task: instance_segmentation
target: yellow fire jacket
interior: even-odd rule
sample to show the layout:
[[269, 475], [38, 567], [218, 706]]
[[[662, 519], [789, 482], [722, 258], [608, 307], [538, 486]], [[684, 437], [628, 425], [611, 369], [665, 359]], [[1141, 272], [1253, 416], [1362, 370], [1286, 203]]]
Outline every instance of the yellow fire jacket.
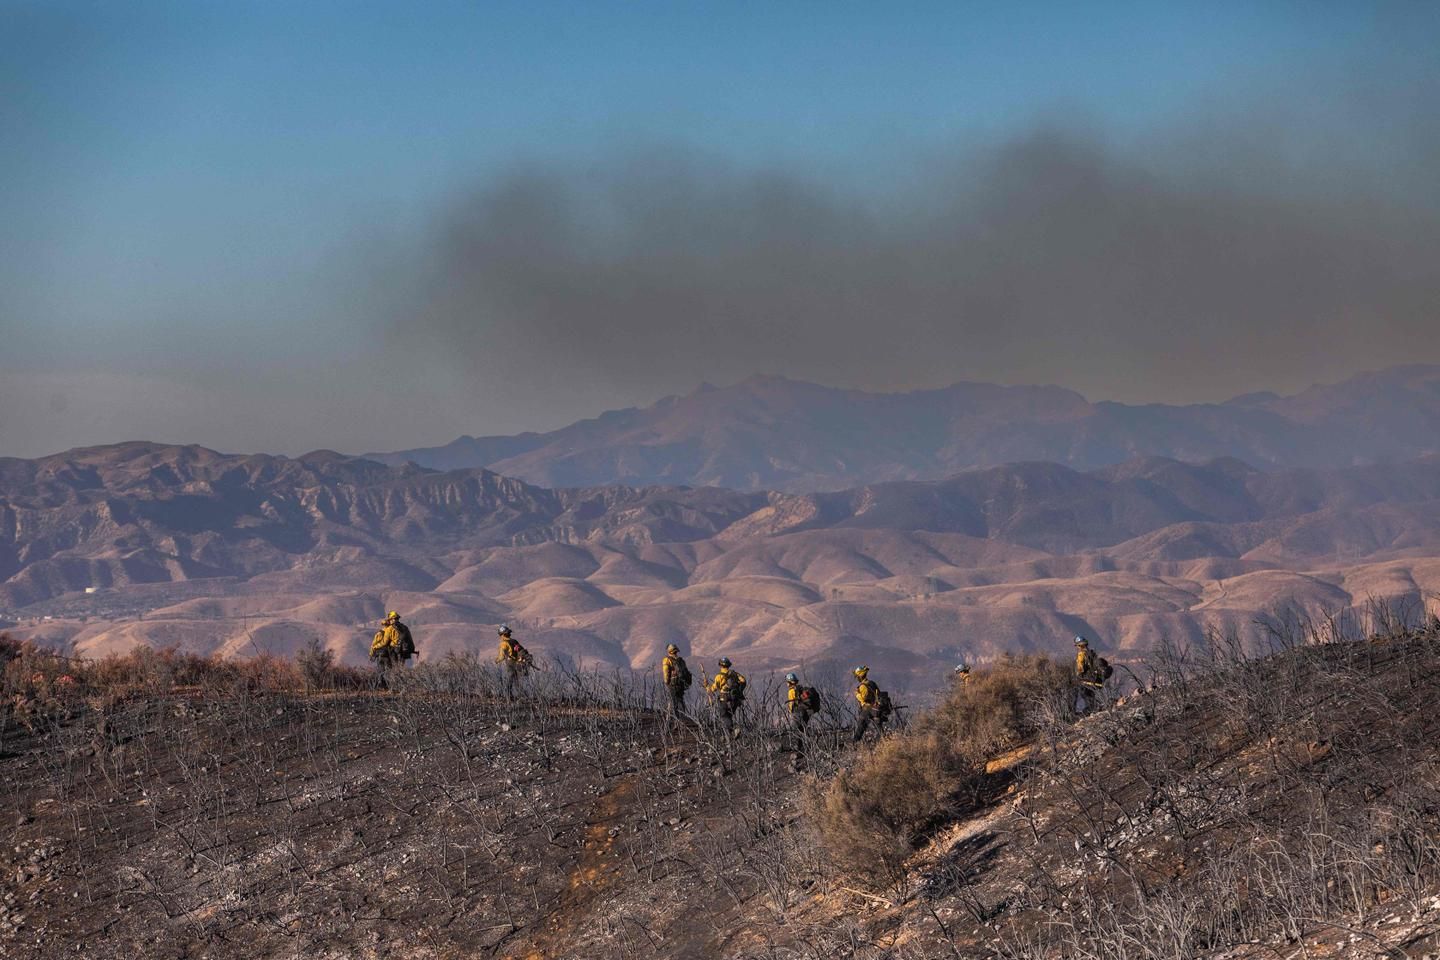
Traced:
[[679, 677], [683, 675], [685, 664], [683, 657], [667, 655], [662, 661], [662, 680], [667, 687], [678, 681]]
[[874, 681], [867, 678], [858, 685], [856, 692], [856, 700], [862, 708], [875, 707], [878, 703], [878, 686]]
[[1100, 674], [1097, 656], [1093, 651], [1087, 648], [1077, 650], [1075, 666], [1077, 678], [1087, 686], [1103, 686], [1103, 680]]
[[724, 699], [732, 696], [741, 695], [744, 687], [747, 682], [743, 675], [731, 668], [721, 668], [707, 688], [709, 690]]
[[371, 659], [377, 657], [383, 652], [398, 654], [400, 648], [401, 634], [394, 624], [390, 624], [375, 633], [370, 650]]
[[512, 637], [501, 637], [499, 643], [499, 652], [495, 662], [499, 663], [507, 661], [522, 664], [530, 662], [531, 658], [529, 652], [516, 640]]

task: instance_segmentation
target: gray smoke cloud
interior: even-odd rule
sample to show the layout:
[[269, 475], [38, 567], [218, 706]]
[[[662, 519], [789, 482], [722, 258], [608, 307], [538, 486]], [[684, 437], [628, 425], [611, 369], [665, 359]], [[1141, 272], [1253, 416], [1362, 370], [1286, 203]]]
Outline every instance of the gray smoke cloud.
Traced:
[[969, 379], [1064, 384], [1096, 398], [1187, 401], [1262, 389], [1286, 390], [1394, 363], [1440, 359], [1440, 137], [1428, 107], [1411, 103], [1404, 123], [1344, 125], [1342, 137], [1305, 139], [1288, 130], [1281, 115], [1122, 143], [1073, 127], [1043, 125], [993, 146], [876, 165], [844, 187], [792, 169], [746, 169], [682, 150], [632, 151], [591, 167], [525, 164], [460, 198], [440, 217], [424, 273], [391, 333], [432, 357], [510, 372], [510, 398], [543, 411], [601, 394], [646, 399], [707, 380], [726, 383], [759, 372], [876, 389], [905, 389]]
[[[0, 314], [10, 365], [0, 383], [0, 455], [34, 456], [82, 444], [140, 438], [292, 453], [323, 446], [357, 453], [444, 443], [458, 435], [553, 429], [602, 411], [765, 373], [882, 391], [934, 387], [960, 380], [1063, 384], [1098, 400], [1196, 402], [1258, 390], [1289, 391], [1400, 363], [1440, 361], [1440, 116], [1435, 82], [1358, 94], [1331, 116], [1192, 111], [1169, 132], [1117, 136], [1080, 123], [1043, 123], [991, 143], [943, 149], [898, 147], [857, 173], [835, 174], [836, 160], [817, 145], [813, 164], [746, 165], [680, 147], [629, 147], [602, 159], [522, 162], [442, 203], [420, 227], [363, 224], [305, 284], [249, 285], [242, 305], [209, 289], [145, 322], [68, 340], [27, 318], [23, 283]], [[1324, 98], [1271, 97], [1292, 104]]]

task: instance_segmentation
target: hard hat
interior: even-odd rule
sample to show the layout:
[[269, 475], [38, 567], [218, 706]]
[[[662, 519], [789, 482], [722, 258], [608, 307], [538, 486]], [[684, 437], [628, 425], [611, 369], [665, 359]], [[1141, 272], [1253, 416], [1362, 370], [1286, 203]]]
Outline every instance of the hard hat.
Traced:
[[1088, 641], [1082, 636], [1077, 635], [1074, 640], [1074, 644], [1078, 646], [1088, 646]]
[[727, 657], [721, 657], [718, 661], [718, 666], [727, 668], [731, 666], [731, 660]]
[[679, 649], [677, 645], [672, 643], [667, 646], [667, 653], [674, 654], [679, 654]]
[[390, 619], [400, 619], [400, 614], [396, 611], [391, 610], [388, 615]]
[[964, 662], [960, 662], [955, 668], [954, 672], [959, 673], [965, 673], [969, 672], [970, 668], [968, 664]]
[[791, 672], [786, 674], [785, 680], [789, 683], [793, 684], [798, 682], [798, 678], [795, 673]]
[[501, 624], [498, 629], [498, 633], [501, 635], [507, 635], [511, 632], [510, 627], [506, 624]]
[[853, 672], [856, 678], [863, 678], [868, 674], [869, 666], [861, 666], [856, 668]]

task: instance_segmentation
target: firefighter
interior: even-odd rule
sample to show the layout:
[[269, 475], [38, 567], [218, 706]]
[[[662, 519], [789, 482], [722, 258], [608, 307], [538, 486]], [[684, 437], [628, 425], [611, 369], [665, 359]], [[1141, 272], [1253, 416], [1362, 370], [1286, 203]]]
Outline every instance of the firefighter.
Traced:
[[685, 715], [684, 704], [685, 696], [693, 681], [691, 673], [676, 644], [672, 643], [667, 646], [667, 652], [661, 663], [662, 680], [668, 694], [668, 711], [671, 716], [678, 717]]
[[1080, 713], [1091, 713], [1103, 698], [1103, 688], [1109, 672], [1109, 663], [1091, 650], [1087, 639], [1082, 636], [1076, 636], [1074, 642], [1076, 649], [1075, 674], [1079, 694], [1078, 705]]
[[400, 630], [399, 614], [392, 610], [380, 623], [380, 629], [374, 634], [369, 654], [370, 659], [375, 667], [376, 684], [381, 689], [389, 689], [389, 676], [396, 666], [403, 663], [402, 648], [403, 636], [408, 633], [408, 628], [403, 635]]
[[408, 625], [401, 622], [400, 614], [395, 611], [391, 611], [388, 618], [399, 633], [397, 648], [399, 659], [406, 664], [416, 655], [416, 649], [412, 633]]
[[794, 732], [802, 738], [810, 721], [819, 713], [819, 693], [812, 687], [801, 685], [797, 675], [792, 672], [786, 674], [787, 694], [787, 708], [789, 712]]
[[499, 628], [499, 650], [496, 662], [501, 664], [505, 671], [505, 692], [507, 699], [514, 699], [521, 683], [533, 665], [533, 658], [529, 651], [515, 639], [509, 626], [502, 624]]
[[858, 708], [857, 720], [853, 738], [853, 743], [860, 743], [872, 722], [876, 725], [878, 731], [882, 735], [890, 714], [888, 694], [880, 690], [877, 684], [868, 677], [869, 670], [868, 666], [859, 666], [852, 672], [857, 682], [856, 697]]
[[706, 686], [713, 698], [718, 712], [728, 728], [734, 730], [738, 712], [743, 705], [747, 680], [743, 675], [733, 669], [729, 657], [721, 657], [718, 662], [719, 669], [712, 681]]

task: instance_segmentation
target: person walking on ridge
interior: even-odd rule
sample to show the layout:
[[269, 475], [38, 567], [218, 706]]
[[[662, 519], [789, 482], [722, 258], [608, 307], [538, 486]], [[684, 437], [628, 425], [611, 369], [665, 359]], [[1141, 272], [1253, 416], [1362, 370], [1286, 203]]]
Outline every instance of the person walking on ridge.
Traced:
[[667, 646], [667, 652], [661, 663], [662, 680], [668, 694], [667, 713], [673, 717], [681, 717], [685, 715], [684, 704], [685, 695], [693, 681], [691, 673], [676, 644], [672, 643]]
[[1103, 699], [1103, 690], [1105, 682], [1113, 671], [1108, 661], [1097, 655], [1091, 650], [1087, 639], [1082, 636], [1076, 636], [1074, 642], [1076, 649], [1075, 674], [1079, 695], [1078, 699], [1079, 713], [1086, 714], [1092, 712]]
[[400, 622], [400, 615], [395, 611], [390, 611], [380, 624], [380, 630], [373, 635], [369, 656], [375, 666], [377, 686], [381, 689], [389, 689], [389, 676], [393, 670], [415, 654], [414, 644], [408, 627]]
[[502, 624], [499, 628], [499, 650], [496, 662], [502, 664], [505, 671], [505, 695], [507, 699], [514, 700], [520, 685], [533, 664], [533, 656], [513, 636], [509, 626]]
[[[792, 672], [785, 677], [787, 687], [786, 704], [790, 719], [790, 732], [794, 739], [795, 761], [799, 762], [806, 749], [808, 725], [820, 710], [820, 693], [813, 687], [800, 684], [798, 676]], [[784, 748], [784, 737], [782, 737], [782, 751]]]
[[852, 742], [859, 744], [873, 721], [879, 733], [883, 737], [885, 725], [889, 718], [891, 708], [888, 694], [880, 689], [876, 683], [868, 677], [869, 670], [868, 666], [859, 666], [852, 672], [858, 684], [855, 696], [858, 704], [857, 720]]
[[803, 739], [808, 723], [819, 713], [819, 693], [812, 687], [800, 685], [798, 675], [792, 672], [786, 674], [787, 694], [786, 704], [790, 715], [793, 731]]
[[743, 705], [747, 680], [742, 674], [732, 669], [732, 663], [728, 657], [721, 657], [718, 662], [719, 669], [714, 678], [706, 687], [714, 699], [719, 715], [729, 732], [738, 732], [737, 717], [738, 711]]

